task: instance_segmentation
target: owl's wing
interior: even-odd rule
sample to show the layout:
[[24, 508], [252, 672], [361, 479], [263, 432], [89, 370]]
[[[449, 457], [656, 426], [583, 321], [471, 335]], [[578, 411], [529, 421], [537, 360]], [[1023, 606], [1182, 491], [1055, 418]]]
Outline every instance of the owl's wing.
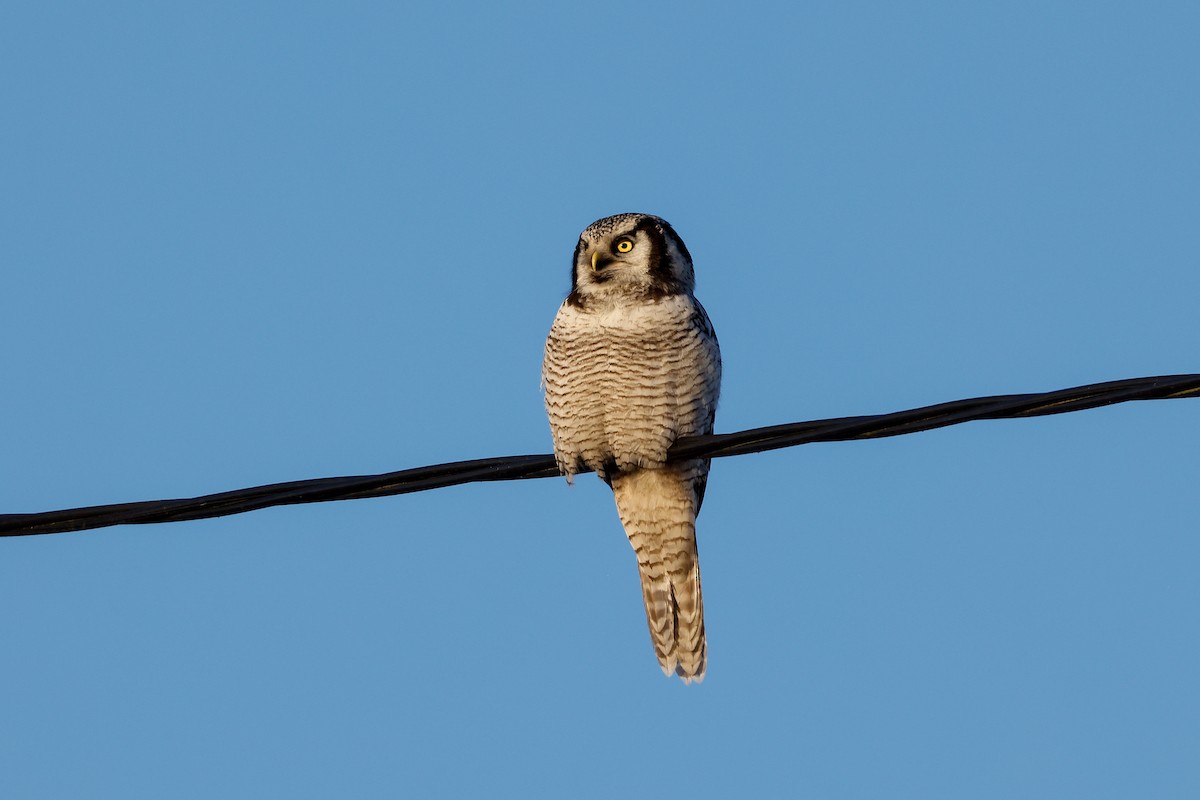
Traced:
[[[719, 344], [714, 327], [705, 309], [698, 300], [694, 300], [694, 311], [689, 321], [702, 344], [706, 363], [702, 365], [705, 379], [701, 383], [701, 390], [704, 395], [701, 399], [706, 414], [697, 427], [697, 435], [711, 435], [714, 429], [715, 414], [719, 399], [722, 365]], [[703, 459], [703, 468], [693, 480], [692, 487], [696, 497], [696, 512], [698, 513], [702, 505], [706, 489], [709, 459]]]

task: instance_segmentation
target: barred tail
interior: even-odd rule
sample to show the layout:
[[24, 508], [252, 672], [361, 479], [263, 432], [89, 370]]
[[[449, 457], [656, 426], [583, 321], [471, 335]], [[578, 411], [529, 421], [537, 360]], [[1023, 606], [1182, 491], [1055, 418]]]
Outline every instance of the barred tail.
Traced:
[[655, 469], [643, 469], [613, 476], [611, 483], [620, 517], [637, 556], [648, 623], [653, 646], [664, 674], [676, 673], [687, 683], [703, 680], [706, 667], [706, 647], [698, 556], [695, 533], [695, 518], [699, 500], [693, 485], [699, 462], [686, 463]]

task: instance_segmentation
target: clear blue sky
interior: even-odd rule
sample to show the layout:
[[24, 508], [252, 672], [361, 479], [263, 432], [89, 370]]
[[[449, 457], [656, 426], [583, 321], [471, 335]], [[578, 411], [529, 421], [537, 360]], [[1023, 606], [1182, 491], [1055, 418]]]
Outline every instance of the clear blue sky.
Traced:
[[[541, 352], [580, 229], [601, 215], [640, 210], [667, 217], [686, 240], [726, 358], [719, 431], [1138, 376], [1199, 371], [1200, 13], [1192, 3], [741, 3], [699, 4], [73, 3], [40, 2], [0, 13], [4, 124], [0, 128], [0, 512], [193, 495], [289, 479], [378, 472], [473, 457], [549, 451], [539, 386]], [[699, 528], [710, 644], [708, 680], [693, 688], [660, 675], [645, 628], [634, 560], [605, 487], [593, 478], [475, 485], [394, 498], [276, 509], [217, 520], [0, 541], [0, 779], [11, 798], [416, 797], [505, 795], [543, 797], [1104, 798], [1200, 796], [1200, 538], [1196, 521], [1200, 401], [1142, 402], [1051, 418], [977, 423], [883, 441], [811, 446], [715, 462]]]

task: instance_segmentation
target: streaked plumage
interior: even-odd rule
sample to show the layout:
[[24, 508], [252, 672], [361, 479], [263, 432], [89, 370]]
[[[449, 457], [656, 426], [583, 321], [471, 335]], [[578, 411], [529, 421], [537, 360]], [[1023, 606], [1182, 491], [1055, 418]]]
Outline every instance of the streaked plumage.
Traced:
[[706, 666], [706, 648], [695, 527], [710, 464], [701, 458], [666, 465], [667, 450], [680, 437], [711, 433], [719, 393], [721, 366], [718, 342], [706, 312], [693, 295], [694, 281], [691, 256], [669, 223], [646, 214], [622, 214], [598, 220], [583, 231], [572, 262], [572, 291], [559, 309], [546, 344], [543, 372], [547, 407], [559, 469], [569, 480], [584, 466], [598, 473], [613, 489], [618, 512], [637, 557], [651, 639], [665, 674], [677, 673], [687, 682], [702, 680]]

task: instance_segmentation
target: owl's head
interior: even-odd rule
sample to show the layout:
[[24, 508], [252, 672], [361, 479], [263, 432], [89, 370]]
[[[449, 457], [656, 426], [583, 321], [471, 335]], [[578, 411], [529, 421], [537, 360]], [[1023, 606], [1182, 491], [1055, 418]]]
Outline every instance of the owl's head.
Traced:
[[680, 237], [664, 219], [647, 214], [627, 213], [603, 218], [593, 223], [584, 230], [574, 253], [570, 302], [581, 305], [593, 300], [628, 298], [657, 299], [668, 295], [692, 293], [694, 287], [694, 276], [691, 256]]

